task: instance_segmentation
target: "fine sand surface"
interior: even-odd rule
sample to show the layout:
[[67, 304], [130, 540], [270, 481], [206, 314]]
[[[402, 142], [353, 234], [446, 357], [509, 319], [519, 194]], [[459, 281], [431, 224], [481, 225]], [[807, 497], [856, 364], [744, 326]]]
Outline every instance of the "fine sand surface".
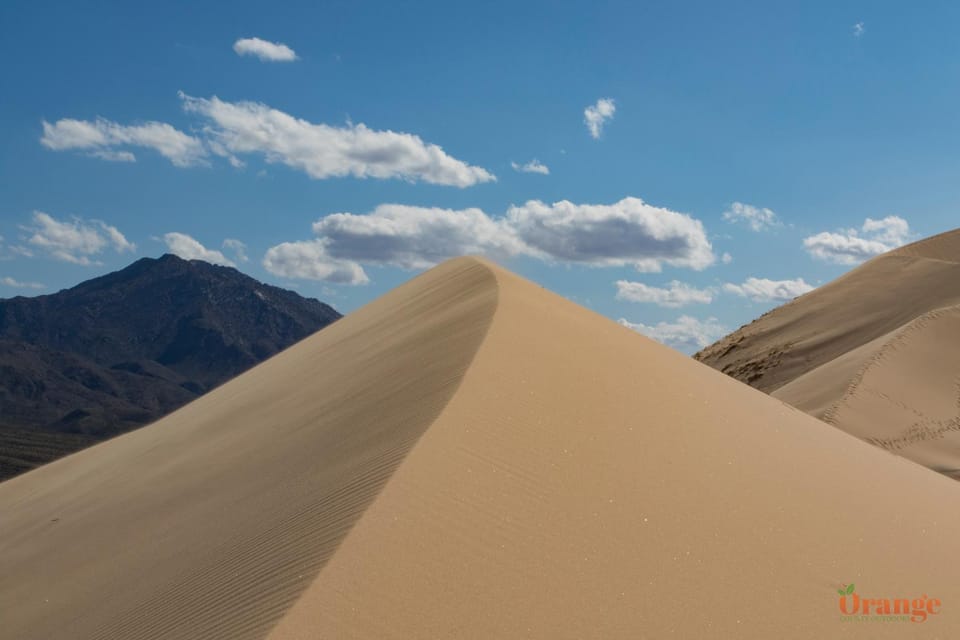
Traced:
[[960, 309], [960, 229], [935, 236], [879, 256], [833, 282], [776, 309], [698, 353], [696, 358], [847, 432], [960, 480], [960, 323], [955, 322]]
[[[774, 399], [481, 260], [463, 258], [443, 264], [149, 428], [110, 441], [0, 485], [0, 634], [5, 638], [238, 638], [305, 639], [478, 638], [953, 638], [960, 632], [960, 586], [948, 565], [960, 552], [960, 492], [955, 482], [863, 442]], [[942, 612], [921, 623], [843, 621], [836, 589], [851, 581], [865, 598], [937, 598]]]

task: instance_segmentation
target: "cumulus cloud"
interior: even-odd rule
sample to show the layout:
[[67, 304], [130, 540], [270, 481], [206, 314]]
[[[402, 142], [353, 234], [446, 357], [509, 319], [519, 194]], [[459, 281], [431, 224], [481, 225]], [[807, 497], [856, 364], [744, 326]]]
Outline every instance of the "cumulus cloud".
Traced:
[[632, 266], [641, 272], [660, 272], [664, 264], [701, 270], [711, 265], [716, 260], [701, 222], [685, 214], [650, 205], [638, 198], [628, 197], [610, 205], [576, 204], [566, 201], [548, 204], [535, 200], [510, 208], [507, 213], [508, 224], [529, 248], [529, 253], [542, 259], [599, 266]]
[[739, 202], [734, 202], [727, 211], [724, 211], [722, 215], [723, 220], [732, 223], [741, 223], [745, 224], [753, 231], [758, 232], [777, 227], [782, 225], [775, 212], [768, 208], [763, 208]]
[[863, 36], [865, 32], [865, 24], [861, 21], [854, 24], [852, 28], [852, 33], [855, 38], [859, 38]]
[[180, 131], [166, 123], [152, 122], [136, 125], [122, 125], [104, 118], [88, 121], [67, 118], [51, 123], [43, 121], [42, 145], [54, 151], [77, 150], [86, 151], [93, 156], [110, 161], [131, 162], [137, 160], [132, 152], [117, 147], [141, 147], [155, 150], [177, 167], [186, 167], [202, 164], [207, 153], [202, 141]]
[[223, 241], [222, 246], [223, 248], [231, 251], [238, 262], [243, 263], [248, 262], [249, 258], [246, 252], [246, 245], [242, 241], [232, 238], [228, 238]]
[[369, 283], [369, 278], [359, 263], [349, 260], [342, 260], [331, 257], [327, 251], [328, 240], [323, 239], [282, 243], [268, 249], [263, 260], [264, 267], [272, 274], [284, 277], [326, 281], [337, 284], [359, 285]]
[[634, 302], [647, 303], [652, 303], [662, 307], [675, 308], [695, 303], [708, 304], [712, 302], [714, 294], [712, 289], [699, 289], [687, 284], [675, 280], [670, 282], [667, 288], [652, 287], [640, 282], [620, 280], [616, 282], [618, 299]]
[[727, 331], [714, 316], [702, 321], [687, 315], [683, 315], [673, 322], [662, 321], [654, 325], [648, 325], [641, 323], [633, 323], [621, 318], [619, 324], [645, 335], [666, 345], [687, 353], [692, 353], [707, 346], [726, 334]]
[[239, 56], [254, 56], [265, 62], [291, 62], [299, 59], [294, 50], [285, 44], [272, 42], [255, 37], [238, 39], [233, 45], [233, 49]]
[[200, 260], [215, 264], [232, 267], [237, 266], [219, 251], [207, 248], [201, 243], [189, 235], [177, 232], [170, 232], [163, 235], [163, 240], [170, 252], [186, 260]]
[[822, 232], [804, 239], [803, 243], [806, 250], [815, 258], [839, 264], [856, 264], [876, 255], [892, 250], [908, 242], [913, 237], [906, 219], [891, 215], [879, 220], [867, 218], [860, 229], [847, 229], [836, 232]]
[[536, 200], [509, 209], [503, 217], [492, 217], [476, 207], [460, 210], [384, 204], [367, 214], [335, 213], [321, 218], [312, 226], [316, 239], [279, 245], [270, 250], [263, 265], [276, 275], [359, 283], [369, 281], [362, 265], [384, 265], [410, 269], [427, 268], [453, 256], [479, 254], [500, 258], [522, 255], [544, 260], [600, 266], [632, 266], [642, 271], [659, 271], [663, 265], [703, 269], [715, 260], [701, 223], [683, 214], [645, 204], [638, 198], [627, 198], [611, 205], [578, 205], [565, 201], [549, 205]]
[[[28, 233], [28, 243], [56, 259], [81, 265], [97, 264], [93, 257], [110, 248], [119, 253], [135, 251], [136, 245], [128, 241], [118, 229], [98, 220], [86, 221], [76, 217], [68, 221], [60, 221], [43, 212], [35, 211], [32, 217], [32, 224], [21, 227]], [[26, 254], [31, 255], [28, 250]]]
[[549, 175], [550, 171], [548, 167], [536, 159], [534, 159], [529, 162], [524, 164], [519, 164], [515, 162], [511, 162], [511, 165], [514, 170], [518, 172], [529, 173], [533, 173], [545, 175]]
[[791, 300], [816, 288], [807, 283], [801, 278], [790, 280], [772, 280], [764, 278], [749, 277], [741, 284], [727, 283], [723, 285], [724, 291], [748, 298], [755, 302], [782, 302]]
[[2, 277], [0, 280], [0, 285], [12, 288], [21, 289], [42, 289], [46, 286], [37, 282], [27, 282], [19, 281], [11, 277]]
[[606, 123], [613, 118], [616, 109], [614, 100], [609, 98], [600, 98], [596, 103], [585, 108], [584, 113], [584, 121], [591, 136], [595, 139], [599, 138]]
[[205, 130], [214, 145], [226, 155], [258, 153], [271, 163], [281, 163], [304, 172], [314, 179], [348, 176], [363, 178], [397, 178], [409, 181], [463, 187], [495, 180], [494, 176], [482, 168], [470, 165], [450, 156], [439, 146], [426, 143], [419, 137], [413, 134], [371, 129], [362, 124], [349, 123], [342, 127], [311, 123], [260, 103], [248, 102], [229, 103], [216, 97], [208, 99], [191, 97], [181, 93], [185, 110], [208, 119], [210, 124]]

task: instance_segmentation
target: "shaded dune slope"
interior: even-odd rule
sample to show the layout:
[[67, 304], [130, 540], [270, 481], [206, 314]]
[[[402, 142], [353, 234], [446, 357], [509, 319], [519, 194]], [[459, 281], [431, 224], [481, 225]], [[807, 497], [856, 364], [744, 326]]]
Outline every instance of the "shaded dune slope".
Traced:
[[[19, 638], [55, 637], [65, 628], [79, 628], [74, 637], [336, 639], [446, 638], [948, 638], [960, 629], [960, 586], [943, 564], [960, 552], [960, 494], [952, 481], [849, 436], [776, 400], [481, 260], [461, 259], [444, 264], [153, 426], [0, 485], [0, 541], [0, 602]], [[836, 587], [852, 581], [865, 597], [941, 598], [943, 611], [921, 624], [856, 624], [840, 621]], [[311, 371], [314, 353], [337, 348], [342, 360], [325, 353], [325, 373]]]
[[412, 444], [429, 425], [454, 392], [486, 330], [496, 304], [496, 283], [490, 271], [475, 262], [460, 260], [425, 274], [157, 423], [0, 484], [0, 637], [20, 640], [60, 638], [169, 638], [240, 639], [262, 637], [320, 568]]

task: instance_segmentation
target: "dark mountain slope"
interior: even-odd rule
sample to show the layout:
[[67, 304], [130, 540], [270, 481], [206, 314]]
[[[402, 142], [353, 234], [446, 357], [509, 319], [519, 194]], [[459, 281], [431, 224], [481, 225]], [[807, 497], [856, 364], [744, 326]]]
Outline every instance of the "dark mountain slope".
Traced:
[[[26, 447], [24, 433], [43, 432], [44, 450], [57, 449], [57, 433], [81, 437], [64, 437], [62, 453], [151, 422], [336, 320], [341, 315], [324, 303], [255, 280], [233, 269], [166, 255], [158, 259], [144, 258], [123, 269], [51, 295], [0, 300], [0, 459], [8, 459], [0, 470], [0, 479], [24, 457], [15, 452]], [[39, 455], [29, 466], [48, 461], [51, 457]], [[3, 436], [16, 432], [16, 442]]]

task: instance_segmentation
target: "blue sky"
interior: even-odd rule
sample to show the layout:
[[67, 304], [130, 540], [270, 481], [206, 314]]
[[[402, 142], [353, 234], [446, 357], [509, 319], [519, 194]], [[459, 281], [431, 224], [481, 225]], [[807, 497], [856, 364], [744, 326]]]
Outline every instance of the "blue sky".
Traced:
[[323, 299], [347, 313], [448, 255], [478, 251], [557, 292], [688, 352], [798, 293], [833, 279], [866, 257], [910, 240], [956, 227], [959, 198], [960, 4], [930, 2], [920, 9], [894, 2], [794, 3], [488, 3], [307, 2], [268, 7], [261, 3], [59, 3], [7, 1], [0, 8], [0, 237], [0, 297], [45, 294], [165, 251], [229, 262], [255, 277]]

